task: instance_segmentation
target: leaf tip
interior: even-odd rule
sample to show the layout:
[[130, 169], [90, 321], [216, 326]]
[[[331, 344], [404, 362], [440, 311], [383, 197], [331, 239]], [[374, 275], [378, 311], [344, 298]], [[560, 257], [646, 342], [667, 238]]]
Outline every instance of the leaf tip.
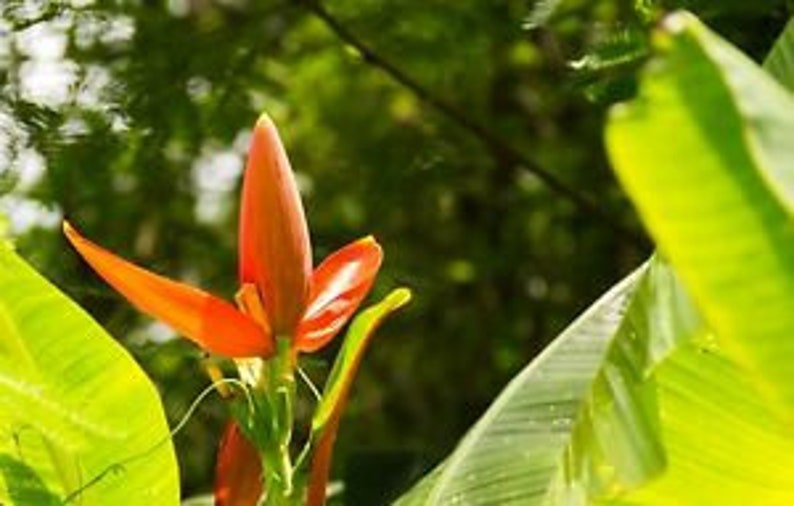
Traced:
[[385, 302], [390, 306], [392, 310], [398, 309], [404, 306], [410, 302], [412, 298], [412, 293], [410, 289], [404, 287], [400, 287], [392, 291], [386, 298]]

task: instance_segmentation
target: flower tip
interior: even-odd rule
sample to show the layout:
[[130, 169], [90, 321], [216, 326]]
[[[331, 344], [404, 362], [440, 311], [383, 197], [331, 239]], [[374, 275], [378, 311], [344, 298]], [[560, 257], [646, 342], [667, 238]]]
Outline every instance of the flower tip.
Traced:
[[67, 220], [62, 220], [62, 230], [65, 236], [72, 242], [73, 242], [80, 237], [76, 230], [74, 228]]
[[88, 242], [68, 221], [64, 219], [62, 223], [62, 230], [68, 242], [80, 252], [84, 256], [82, 252], [81, 248], [84, 244]]
[[359, 245], [363, 245], [370, 246], [370, 245], [379, 247], [380, 249], [380, 245], [376, 239], [373, 235], [368, 235], [358, 240]]
[[270, 116], [267, 112], [262, 112], [256, 122], [255, 128], [275, 128], [275, 124]]

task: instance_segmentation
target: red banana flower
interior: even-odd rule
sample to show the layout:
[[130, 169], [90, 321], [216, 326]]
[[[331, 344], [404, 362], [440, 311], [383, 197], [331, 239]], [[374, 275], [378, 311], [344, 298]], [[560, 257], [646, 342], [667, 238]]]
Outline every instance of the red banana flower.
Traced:
[[382, 250], [371, 235], [347, 245], [329, 256], [312, 272], [311, 251], [306, 220], [289, 161], [274, 125], [267, 115], [263, 115], [255, 126], [243, 183], [239, 243], [239, 275], [241, 288], [238, 294], [239, 309], [206, 292], [147, 271], [116, 256], [84, 238], [66, 221], [63, 225], [65, 234], [74, 247], [100, 276], [139, 309], [164, 322], [208, 351], [229, 357], [269, 357], [273, 353], [275, 336], [290, 337], [296, 351], [313, 352], [326, 345], [350, 318], [368, 292], [382, 261]]
[[[199, 289], [166, 278], [129, 263], [81, 236], [67, 221], [63, 225], [65, 235], [78, 252], [101, 277], [139, 309], [164, 322], [207, 351], [232, 358], [267, 357], [274, 355], [276, 338], [290, 338], [293, 352], [313, 352], [327, 344], [352, 316], [370, 289], [382, 261], [382, 249], [371, 236], [353, 242], [330, 255], [313, 272], [308, 228], [291, 167], [275, 126], [267, 115], [262, 115], [255, 125], [243, 182], [239, 240], [239, 271], [240, 289], [237, 295], [238, 307]], [[262, 489], [259, 452], [232, 421], [225, 431], [218, 458], [215, 495], [217, 506], [254, 506]]]

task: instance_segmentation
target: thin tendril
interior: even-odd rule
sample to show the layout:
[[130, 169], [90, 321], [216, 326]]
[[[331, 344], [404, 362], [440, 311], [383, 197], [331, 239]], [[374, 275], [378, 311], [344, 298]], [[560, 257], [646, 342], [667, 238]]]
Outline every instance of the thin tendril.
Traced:
[[191, 404], [186, 412], [174, 428], [166, 436], [149, 448], [138, 454], [128, 457], [110, 465], [96, 475], [82, 486], [67, 495], [61, 504], [67, 504], [71, 502], [88, 489], [100, 481], [111, 472], [123, 471], [125, 465], [145, 457], [149, 455], [174, 438], [186, 425], [191, 418], [198, 407], [220, 384], [229, 384], [237, 386], [243, 391], [246, 396], [250, 410], [254, 409], [253, 399], [246, 385], [241, 381], [235, 378], [225, 378], [214, 382], [205, 388], [196, 398]]
[[294, 469], [299, 470], [306, 459], [313, 445], [313, 431], [310, 430], [307, 439], [302, 448], [295, 462]]
[[295, 369], [297, 369], [298, 374], [310, 391], [315, 399], [318, 403], [321, 399], [321, 394], [309, 377], [305, 371], [299, 366]]
[[[308, 437], [296, 459], [294, 468], [299, 470], [307, 457], [313, 445], [313, 431], [309, 430]], [[320, 402], [322, 397], [319, 391], [311, 380], [307, 373], [299, 366], [296, 368], [299, 376], [310, 391], [316, 402]]]
[[246, 385], [241, 381], [235, 378], [225, 378], [214, 382], [203, 390], [190, 406], [177, 425], [170, 431], [169, 436], [156, 445], [160, 445], [177, 435], [184, 427], [192, 416], [195, 411], [203, 400], [211, 394], [214, 389], [221, 384], [232, 384], [239, 387], [245, 393], [250, 410], [253, 411], [254, 407], [253, 399]]

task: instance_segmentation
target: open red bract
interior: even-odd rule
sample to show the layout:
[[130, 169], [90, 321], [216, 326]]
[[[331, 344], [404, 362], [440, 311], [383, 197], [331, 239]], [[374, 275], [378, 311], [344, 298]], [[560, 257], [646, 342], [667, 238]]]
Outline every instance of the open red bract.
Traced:
[[275, 126], [267, 115], [262, 115], [255, 125], [245, 172], [241, 202], [239, 241], [239, 279], [241, 286], [254, 286], [254, 293], [246, 292], [247, 298], [256, 297], [264, 312], [253, 319], [244, 306], [237, 310], [230, 304], [206, 292], [166, 278], [129, 263], [84, 238], [69, 224], [64, 222], [65, 234], [75, 248], [100, 276], [142, 311], [158, 318], [211, 353], [237, 358], [273, 355], [275, 336], [291, 338], [297, 351], [313, 352], [327, 344], [353, 315], [370, 288], [382, 262], [382, 249], [371, 236], [355, 241], [332, 254], [313, 273], [308, 227], [291, 167]]

